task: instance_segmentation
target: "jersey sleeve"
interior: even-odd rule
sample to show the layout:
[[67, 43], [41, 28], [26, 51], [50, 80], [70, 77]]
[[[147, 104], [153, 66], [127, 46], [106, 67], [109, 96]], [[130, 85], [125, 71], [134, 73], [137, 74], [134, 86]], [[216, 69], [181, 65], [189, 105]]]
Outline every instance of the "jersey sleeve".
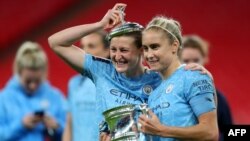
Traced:
[[105, 74], [106, 73], [110, 73], [112, 70], [112, 63], [111, 61], [107, 59], [101, 58], [95, 56], [89, 55], [91, 54], [87, 54], [83, 57], [85, 57], [83, 65], [84, 69], [84, 72], [83, 70], [82, 75], [89, 77], [94, 83], [95, 81], [98, 77], [103, 77], [101, 76]]
[[190, 74], [186, 75], [185, 86], [185, 96], [188, 102], [192, 108], [196, 116], [199, 117], [200, 115], [213, 110], [216, 109], [215, 98], [214, 99], [215, 93], [214, 95], [215, 89], [213, 83], [210, 77], [206, 75], [201, 74], [198, 72], [192, 71], [194, 72], [190, 72]]

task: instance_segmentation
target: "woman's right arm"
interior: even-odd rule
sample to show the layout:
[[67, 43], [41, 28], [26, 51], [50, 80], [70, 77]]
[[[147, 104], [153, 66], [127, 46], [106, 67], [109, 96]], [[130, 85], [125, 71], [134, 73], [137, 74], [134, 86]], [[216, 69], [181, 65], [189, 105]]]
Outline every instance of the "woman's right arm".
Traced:
[[65, 128], [63, 134], [63, 139], [61, 140], [66, 141], [71, 141], [72, 139], [72, 120], [71, 115], [69, 112], [67, 115], [67, 119]]
[[98, 30], [107, 28], [111, 28], [115, 26], [120, 23], [119, 12], [118, 8], [116, 7], [123, 6], [127, 6], [124, 4], [116, 4], [113, 9], [108, 10], [108, 11], [101, 21], [95, 23], [76, 26], [63, 30], [54, 34], [48, 38], [48, 41], [50, 46], [54, 52], [68, 64], [77, 71], [81, 73], [83, 70], [84, 56], [85, 52], [81, 49], [73, 45], [76, 41], [78, 41], [83, 37], [89, 34]]

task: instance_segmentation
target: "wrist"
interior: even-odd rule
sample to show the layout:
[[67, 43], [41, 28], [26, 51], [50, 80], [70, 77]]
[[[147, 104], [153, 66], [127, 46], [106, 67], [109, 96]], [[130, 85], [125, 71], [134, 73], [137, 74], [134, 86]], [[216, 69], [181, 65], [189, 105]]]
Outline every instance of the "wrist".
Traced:
[[160, 133], [159, 131], [158, 135], [163, 137], [167, 137], [168, 135], [167, 136], [168, 128], [166, 126], [162, 125], [160, 127]]
[[98, 21], [100, 22], [96, 22], [95, 25], [98, 29], [104, 29], [105, 25], [102, 21]]

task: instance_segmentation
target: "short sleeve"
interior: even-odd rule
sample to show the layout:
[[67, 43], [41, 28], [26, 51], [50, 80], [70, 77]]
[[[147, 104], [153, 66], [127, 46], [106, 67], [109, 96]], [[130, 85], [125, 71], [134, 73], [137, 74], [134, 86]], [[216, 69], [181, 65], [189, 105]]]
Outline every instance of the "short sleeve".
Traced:
[[84, 58], [85, 56], [83, 65], [84, 71], [83, 70], [82, 75], [89, 77], [94, 83], [95, 81], [99, 76], [101, 77], [104, 73], [111, 72], [112, 68], [112, 62], [110, 60], [93, 56], [89, 54], [85, 54], [84, 56]]
[[214, 96], [215, 89], [212, 80], [206, 75], [201, 74], [198, 72], [195, 71], [191, 72], [187, 77], [186, 75], [185, 90], [185, 96], [188, 102], [192, 108], [196, 116], [199, 117], [201, 114], [212, 111], [212, 110], [216, 109], [216, 106]]

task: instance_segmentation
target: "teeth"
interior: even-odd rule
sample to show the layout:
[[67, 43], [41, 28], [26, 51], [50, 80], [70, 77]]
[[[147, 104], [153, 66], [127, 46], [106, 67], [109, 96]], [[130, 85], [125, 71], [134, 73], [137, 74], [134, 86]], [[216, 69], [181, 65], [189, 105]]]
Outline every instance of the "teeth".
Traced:
[[126, 63], [124, 62], [117, 62], [118, 65], [122, 64], [121, 65]]
[[158, 61], [149, 61], [149, 63], [156, 63]]

